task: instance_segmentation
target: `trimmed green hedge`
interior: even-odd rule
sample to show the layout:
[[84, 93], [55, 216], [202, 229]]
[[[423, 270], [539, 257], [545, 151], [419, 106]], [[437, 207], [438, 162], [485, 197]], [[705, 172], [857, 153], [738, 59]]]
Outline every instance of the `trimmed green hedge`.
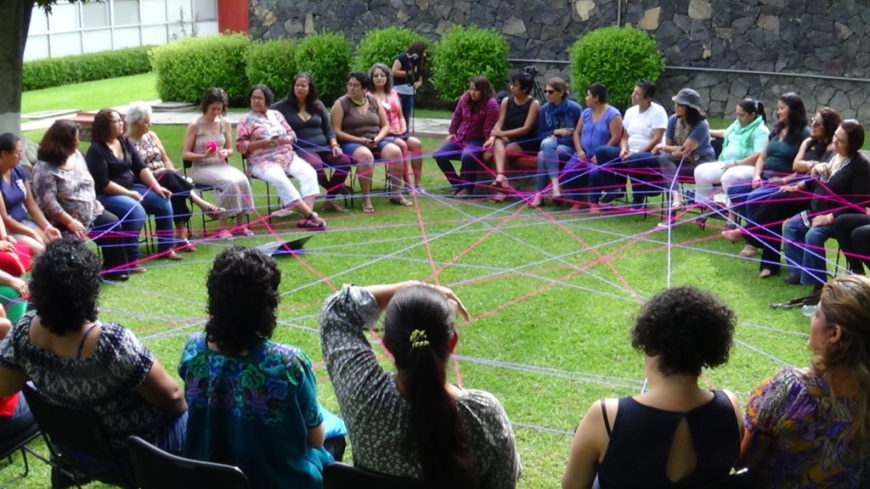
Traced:
[[509, 48], [508, 43], [501, 34], [493, 30], [480, 28], [473, 26], [468, 28], [457, 26], [448, 30], [434, 46], [431, 64], [432, 75], [431, 82], [441, 100], [452, 102], [457, 100], [468, 87], [470, 79], [482, 75], [488, 78], [496, 90], [507, 82], [508, 63], [507, 59]]
[[245, 54], [245, 74], [251, 84], [261, 83], [266, 85], [275, 93], [276, 100], [290, 92], [292, 77], [297, 73], [296, 54], [297, 45], [294, 40], [278, 39], [252, 43]]
[[164, 100], [191, 102], [198, 102], [206, 90], [212, 87], [220, 87], [227, 91], [231, 104], [243, 104], [249, 85], [245, 72], [245, 54], [250, 44], [249, 38], [241, 34], [225, 34], [203, 38], [189, 38], [155, 47], [150, 53], [152, 66], [157, 75], [157, 87], [160, 97]]
[[81, 82], [119, 77], [144, 73], [151, 71], [148, 52], [153, 46], [143, 46], [110, 51], [106, 51], [69, 56], [28, 61], [23, 64], [22, 83], [22, 90], [26, 91], [52, 87]]
[[585, 95], [587, 86], [598, 81], [607, 87], [609, 103], [624, 108], [630, 106], [630, 95], [636, 83], [641, 79], [657, 81], [664, 69], [664, 59], [655, 42], [647, 33], [629, 26], [624, 27], [612, 26], [590, 31], [578, 39], [570, 48], [572, 83], [574, 93], [579, 97]]
[[326, 32], [305, 37], [300, 43], [297, 50], [297, 67], [299, 71], [308, 72], [313, 78], [317, 85], [319, 98], [329, 105], [340, 96], [345, 93], [345, 85], [351, 62], [351, 47], [347, 39], [341, 34]]
[[368, 71], [374, 63], [383, 63], [391, 67], [393, 62], [398, 55], [406, 51], [409, 45], [417, 40], [428, 44], [429, 42], [424, 36], [408, 28], [393, 26], [382, 29], [374, 29], [367, 32], [358, 44], [353, 65], [355, 70]]

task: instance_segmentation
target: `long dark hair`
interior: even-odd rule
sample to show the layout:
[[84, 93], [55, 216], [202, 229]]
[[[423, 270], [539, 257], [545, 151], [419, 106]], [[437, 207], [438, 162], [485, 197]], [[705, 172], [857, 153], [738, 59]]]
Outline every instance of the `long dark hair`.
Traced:
[[76, 135], [79, 131], [78, 127], [75, 123], [67, 121], [55, 121], [46, 132], [41, 140], [37, 155], [38, 159], [54, 166], [59, 166], [63, 164], [69, 156], [73, 154], [76, 150]]
[[469, 97], [466, 102], [473, 112], [480, 110], [488, 101], [495, 94], [491, 83], [486, 76], [479, 76], [471, 79], [470, 81], [481, 94], [479, 100], [473, 102]]
[[802, 135], [803, 130], [807, 125], [807, 118], [805, 106], [800, 96], [793, 92], [787, 92], [779, 97], [779, 100], [789, 108], [789, 115], [786, 123], [784, 124], [778, 121], [774, 126], [773, 133], [778, 136], [780, 131], [787, 128], [785, 140], [792, 144], [798, 144]]
[[689, 126], [693, 127], [702, 121], [707, 117], [697, 109], [684, 104], [685, 110], [685, 115], [684, 119]]
[[322, 109], [322, 103], [318, 102], [316, 85], [312, 76], [308, 72], [303, 72], [298, 74], [293, 78], [289, 93], [287, 97], [287, 101], [298, 113], [299, 105], [295, 92], [295, 85], [298, 80], [303, 78], [307, 80], [309, 85], [308, 93], [304, 102], [306, 110], [312, 114]]
[[820, 138], [813, 137], [808, 145], [807, 149], [823, 155], [832, 141], [834, 133], [841, 123], [842, 119], [839, 113], [834, 109], [830, 107], [823, 107], [817, 111], [821, 117], [823, 132], [823, 136]]
[[479, 477], [473, 459], [468, 451], [460, 417], [454, 400], [445, 389], [446, 363], [449, 357], [449, 345], [454, 336], [454, 312], [448, 301], [441, 293], [430, 287], [417, 286], [400, 289], [392, 299], [385, 312], [385, 345], [393, 355], [397, 367], [405, 376], [405, 386], [410, 410], [410, 431], [405, 438], [410, 447], [416, 450], [423, 470], [424, 479], [436, 487], [475, 488]]

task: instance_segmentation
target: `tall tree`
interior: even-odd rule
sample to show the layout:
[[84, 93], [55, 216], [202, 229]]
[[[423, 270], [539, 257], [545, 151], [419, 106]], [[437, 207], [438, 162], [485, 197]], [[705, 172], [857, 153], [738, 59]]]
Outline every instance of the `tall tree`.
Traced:
[[[33, 9], [36, 4], [50, 14], [51, 8], [58, 0], [3, 0], [3, 8], [0, 17], [0, 112], [0, 133], [7, 132], [20, 133], [20, 128], [23, 58]], [[69, 0], [73, 2], [88, 0]]]

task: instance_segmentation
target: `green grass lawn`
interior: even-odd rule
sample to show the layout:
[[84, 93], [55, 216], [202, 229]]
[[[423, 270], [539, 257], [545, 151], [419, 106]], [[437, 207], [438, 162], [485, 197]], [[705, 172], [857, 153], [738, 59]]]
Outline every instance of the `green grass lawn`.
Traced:
[[[419, 279], [451, 286], [464, 301], [474, 319], [459, 326], [458, 360], [450, 375], [466, 387], [490, 391], [500, 399], [512, 421], [525, 470], [519, 488], [557, 488], [570, 450], [571, 433], [590, 404], [597, 398], [637, 394], [643, 380], [642, 356], [630, 348], [629, 331], [642, 301], [669, 285], [691, 284], [714, 291], [737, 311], [739, 322], [735, 345], [728, 365], [705, 373], [705, 384], [732, 389], [743, 399], [761, 380], [786, 365], [807, 365], [811, 357], [806, 349], [808, 322], [798, 311], [773, 311], [767, 305], [808, 292], [775, 279], [757, 280], [757, 264], [733, 256], [740, 248], [717, 238], [721, 221], [711, 220], [707, 231], [686, 222], [668, 232], [652, 232], [658, 218], [633, 215], [591, 217], [551, 207], [542, 212], [526, 209], [516, 200], [499, 204], [445, 199], [438, 196], [446, 182], [431, 159], [425, 160], [425, 187], [433, 195], [419, 198], [414, 208], [393, 207], [382, 197], [375, 199], [376, 215], [362, 215], [358, 203], [349, 215], [325, 214], [329, 231], [316, 234], [307, 245], [308, 252], [297, 258], [280, 258], [283, 296], [274, 340], [300, 346], [314, 359], [321, 403], [331, 410], [338, 409], [319, 349], [317, 314], [320, 302], [343, 283], [367, 284]], [[170, 371], [175, 371], [186, 336], [201, 329], [206, 314], [204, 277], [214, 256], [230, 244], [252, 246], [300, 235], [289, 221], [276, 220], [269, 227], [256, 226], [258, 237], [229, 243], [204, 241], [180, 262], [152, 261], [145, 264], [150, 271], [121, 284], [104, 286], [100, 303], [100, 318], [117, 321], [134, 330]], [[156, 126], [157, 132], [178, 165], [183, 126]], [[40, 462], [32, 463], [30, 477], [15, 487], [35, 488], [48, 486], [48, 469]], [[0, 466], [0, 484], [12, 479], [23, 466], [16, 454], [11, 465]], [[260, 213], [264, 211], [263, 183], [254, 181]], [[425, 150], [431, 153], [439, 141], [425, 140]], [[375, 175], [375, 191], [382, 189], [383, 176]]]

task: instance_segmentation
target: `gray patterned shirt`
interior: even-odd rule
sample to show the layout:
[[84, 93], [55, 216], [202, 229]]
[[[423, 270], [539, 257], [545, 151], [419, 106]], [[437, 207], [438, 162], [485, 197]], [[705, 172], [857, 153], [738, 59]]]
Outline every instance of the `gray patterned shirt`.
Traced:
[[[392, 374], [382, 369], [363, 331], [378, 319], [380, 312], [376, 299], [367, 291], [357, 286], [346, 285], [326, 300], [321, 314], [321, 340], [326, 366], [336, 393], [343, 417], [348, 427], [355, 464], [371, 470], [404, 477], [418, 478], [422, 477], [422, 469], [415, 452], [404, 449], [404, 434], [408, 432], [410, 407], [397, 390]], [[522, 467], [509, 420], [504, 410], [496, 398], [487, 392], [476, 390], [464, 390], [456, 401], [470, 453], [477, 459], [475, 465], [481, 473], [481, 488], [514, 488]]]

